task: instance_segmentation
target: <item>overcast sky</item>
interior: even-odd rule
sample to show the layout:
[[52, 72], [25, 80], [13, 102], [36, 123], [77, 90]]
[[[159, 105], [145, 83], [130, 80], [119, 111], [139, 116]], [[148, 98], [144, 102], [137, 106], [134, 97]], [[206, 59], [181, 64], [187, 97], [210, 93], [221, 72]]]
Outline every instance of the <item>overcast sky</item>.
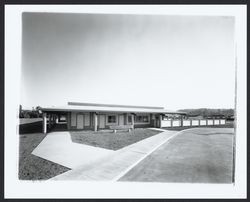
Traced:
[[212, 108], [234, 108], [234, 102], [235, 69], [234, 60], [234, 19], [230, 17], [164, 16], [142, 15], [79, 14], [78, 14], [23, 13], [22, 56], [21, 103], [25, 109], [37, 106], [53, 106], [64, 105], [69, 101], [137, 105], [162, 106], [168, 109], [199, 108], [203, 107]]

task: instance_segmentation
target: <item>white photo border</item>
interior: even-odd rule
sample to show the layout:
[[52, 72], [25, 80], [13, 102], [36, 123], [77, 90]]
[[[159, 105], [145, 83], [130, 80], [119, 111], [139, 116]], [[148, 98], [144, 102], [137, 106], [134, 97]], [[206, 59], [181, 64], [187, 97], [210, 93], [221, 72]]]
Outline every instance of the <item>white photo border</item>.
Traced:
[[[247, 179], [246, 148], [247, 143], [246, 132], [246, 74], [246, 6], [244, 5], [140, 5], [55, 5], [5, 5], [5, 132], [4, 137], [5, 141], [4, 166], [4, 182], [5, 198], [246, 198], [246, 183]], [[39, 12], [76, 13], [105, 13], [128, 14], [186, 15], [201, 16], [234, 16], [236, 24], [235, 31], [237, 46], [236, 52], [237, 58], [237, 127], [235, 184], [210, 184], [166, 183], [146, 183], [112, 182], [94, 182], [72, 181], [41, 181], [37, 182], [29, 181], [22, 181], [18, 180], [18, 151], [19, 140], [16, 134], [18, 123], [18, 114], [20, 95], [21, 52], [21, 19], [22, 12]]]

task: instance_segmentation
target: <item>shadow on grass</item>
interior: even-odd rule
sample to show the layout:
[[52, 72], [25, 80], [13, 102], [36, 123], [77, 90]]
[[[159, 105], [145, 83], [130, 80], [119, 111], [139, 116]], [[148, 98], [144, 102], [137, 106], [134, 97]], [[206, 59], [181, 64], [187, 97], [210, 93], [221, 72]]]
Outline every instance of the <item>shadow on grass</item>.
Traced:
[[23, 134], [36, 133], [42, 133], [43, 128], [42, 121], [37, 121], [39, 122], [28, 123], [19, 125], [19, 134]]
[[[27, 123], [19, 125], [19, 134], [25, 134], [38, 133], [42, 133], [43, 131], [43, 122], [41, 121], [37, 121], [39, 122]], [[67, 126], [66, 122], [65, 124], [63, 123], [59, 123], [61, 124], [56, 124], [51, 126], [51, 128], [47, 127], [47, 131], [49, 132], [56, 131], [67, 131]]]

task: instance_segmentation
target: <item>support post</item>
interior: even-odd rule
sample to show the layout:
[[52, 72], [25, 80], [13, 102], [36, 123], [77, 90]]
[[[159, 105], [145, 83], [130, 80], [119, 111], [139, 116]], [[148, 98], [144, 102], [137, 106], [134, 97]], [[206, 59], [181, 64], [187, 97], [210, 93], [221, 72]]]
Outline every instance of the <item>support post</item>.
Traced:
[[[71, 126], [70, 128], [71, 124], [71, 112], [67, 112], [66, 120], [67, 118], [66, 122], [67, 120], [67, 129], [70, 130]], [[59, 121], [60, 119], [60, 114], [59, 116]]]
[[97, 113], [94, 113], [94, 131], [97, 131], [98, 120]]
[[159, 118], [159, 128], [161, 128], [162, 124], [162, 115], [160, 113]]
[[134, 114], [131, 114], [132, 129], [133, 128], [134, 130]]
[[47, 132], [47, 114], [45, 113], [43, 113], [43, 133], [46, 134]]
[[48, 127], [50, 130], [51, 126], [51, 114], [49, 114], [49, 127]]
[[183, 127], [183, 116], [181, 116], [181, 127]]

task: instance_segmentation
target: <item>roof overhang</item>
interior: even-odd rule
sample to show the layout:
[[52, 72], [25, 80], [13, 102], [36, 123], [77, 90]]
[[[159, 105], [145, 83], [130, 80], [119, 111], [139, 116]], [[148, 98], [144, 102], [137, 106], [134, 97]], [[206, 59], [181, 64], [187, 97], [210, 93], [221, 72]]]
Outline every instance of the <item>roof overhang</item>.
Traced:
[[134, 108], [128, 108], [110, 107], [102, 107], [84, 106], [64, 106], [62, 107], [42, 107], [39, 109], [43, 112], [49, 112], [53, 113], [60, 112], [90, 112], [103, 113], [101, 112], [110, 113], [145, 113], [164, 114], [173, 114], [186, 115], [186, 113], [182, 112], [178, 112], [161, 109], [152, 109]]

